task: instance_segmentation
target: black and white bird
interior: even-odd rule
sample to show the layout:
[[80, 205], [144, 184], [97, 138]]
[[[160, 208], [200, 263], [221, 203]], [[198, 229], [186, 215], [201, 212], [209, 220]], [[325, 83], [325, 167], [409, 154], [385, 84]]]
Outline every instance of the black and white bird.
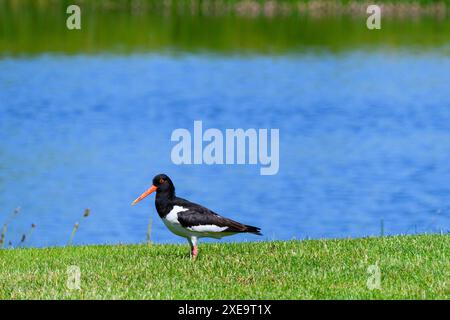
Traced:
[[260, 228], [240, 223], [222, 216], [200, 205], [175, 196], [175, 186], [166, 174], [160, 174], [154, 177], [151, 187], [135, 200], [132, 203], [133, 206], [156, 190], [156, 196], [155, 203], [158, 214], [164, 223], [170, 231], [177, 235], [187, 239], [191, 247], [191, 256], [195, 259], [198, 254], [198, 249], [197, 244], [199, 238], [206, 237], [215, 238], [219, 239], [225, 236], [229, 236], [239, 233], [249, 233], [261, 235]]

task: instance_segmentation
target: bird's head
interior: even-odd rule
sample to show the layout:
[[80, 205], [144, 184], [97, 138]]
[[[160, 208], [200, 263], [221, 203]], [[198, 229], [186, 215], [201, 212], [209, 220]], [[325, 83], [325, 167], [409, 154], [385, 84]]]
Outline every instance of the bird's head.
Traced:
[[163, 193], [167, 193], [168, 196], [171, 197], [175, 194], [175, 188], [170, 178], [165, 174], [159, 174], [154, 177], [152, 182], [152, 186], [142, 194], [135, 200], [133, 201], [132, 205], [136, 204], [155, 191], [158, 193], [156, 194]]

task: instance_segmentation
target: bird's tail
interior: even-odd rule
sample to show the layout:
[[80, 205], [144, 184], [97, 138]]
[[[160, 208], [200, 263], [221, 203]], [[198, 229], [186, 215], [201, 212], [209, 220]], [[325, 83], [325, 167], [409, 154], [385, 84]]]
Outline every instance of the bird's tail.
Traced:
[[248, 225], [245, 225], [246, 229], [245, 228], [244, 232], [262, 236], [262, 233], [260, 231], [261, 229], [257, 227]]

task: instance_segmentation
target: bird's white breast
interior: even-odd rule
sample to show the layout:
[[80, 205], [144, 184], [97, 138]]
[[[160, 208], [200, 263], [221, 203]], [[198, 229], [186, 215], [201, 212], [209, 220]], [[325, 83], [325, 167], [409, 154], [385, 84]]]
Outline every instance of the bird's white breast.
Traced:
[[180, 212], [187, 211], [188, 209], [181, 206], [174, 206], [170, 212], [162, 219], [167, 228], [172, 232], [177, 235], [184, 237], [190, 236], [189, 232], [185, 228], [181, 226], [180, 222], [178, 220], [178, 213]]
[[181, 212], [187, 211], [188, 209], [181, 206], [174, 206], [170, 212], [166, 215], [164, 219], [165, 219], [169, 222], [175, 224], [180, 224], [180, 222], [178, 220], [178, 213]]
[[188, 238], [195, 237], [210, 237], [219, 238], [226, 235], [230, 235], [233, 233], [227, 234], [220, 234], [220, 232], [225, 231], [228, 227], [222, 227], [215, 225], [201, 225], [184, 228], [180, 223], [178, 219], [178, 213], [181, 212], [187, 211], [188, 209], [181, 206], [174, 206], [170, 212], [162, 219], [167, 228], [172, 232], [177, 235]]

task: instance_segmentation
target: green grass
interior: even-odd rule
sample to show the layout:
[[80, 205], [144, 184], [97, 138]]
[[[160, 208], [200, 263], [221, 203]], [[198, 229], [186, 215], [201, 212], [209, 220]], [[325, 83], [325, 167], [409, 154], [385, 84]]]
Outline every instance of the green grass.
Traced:
[[[449, 299], [450, 253], [450, 235], [418, 235], [375, 238], [245, 243], [225, 243], [201, 244], [199, 259], [193, 263], [188, 256], [188, 245], [124, 245], [67, 247], [38, 249], [16, 249], [0, 250], [0, 299], [219, 299], [445, 299]], [[67, 267], [77, 265], [81, 271], [81, 290], [69, 290], [66, 284], [68, 276]], [[366, 285], [371, 275], [368, 271], [369, 266], [377, 264], [379, 268], [381, 276], [381, 288], [370, 290]]]

